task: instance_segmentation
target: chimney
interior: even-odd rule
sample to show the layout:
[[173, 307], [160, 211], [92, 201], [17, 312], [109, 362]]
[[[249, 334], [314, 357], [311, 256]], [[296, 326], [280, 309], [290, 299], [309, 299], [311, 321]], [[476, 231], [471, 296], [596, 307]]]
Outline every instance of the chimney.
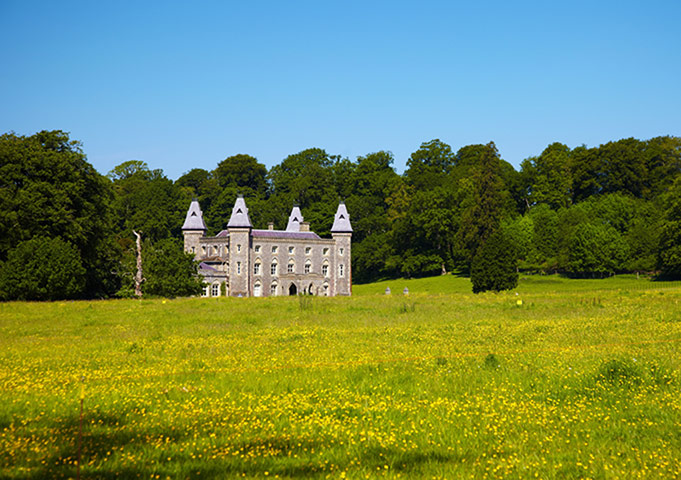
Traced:
[[274, 230], [274, 223], [272, 222], [268, 222], [268, 230]]
[[310, 230], [310, 223], [308, 222], [300, 222], [300, 232], [309, 232]]

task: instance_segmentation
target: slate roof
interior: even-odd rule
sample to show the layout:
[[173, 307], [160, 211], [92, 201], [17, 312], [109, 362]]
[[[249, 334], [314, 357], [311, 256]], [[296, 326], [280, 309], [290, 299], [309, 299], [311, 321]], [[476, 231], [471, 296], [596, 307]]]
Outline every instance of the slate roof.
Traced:
[[316, 233], [312, 232], [284, 231], [280, 230], [253, 230], [252, 233], [253, 237], [266, 238], [295, 239], [313, 240], [322, 239]]
[[288, 220], [288, 225], [287, 223], [286, 231], [292, 232], [296, 232], [300, 231], [300, 223], [304, 221], [302, 214], [298, 205], [294, 205]]
[[217, 272], [218, 270], [215, 268], [206, 263], [202, 262], [200, 262], [199, 265], [199, 270], [208, 270]]
[[252, 226], [250, 219], [248, 215], [248, 209], [246, 206], [243, 196], [239, 195], [236, 200], [235, 204], [233, 208], [231, 216], [227, 226], [229, 228], [242, 227], [246, 228], [251, 228]]
[[334, 217], [334, 221], [333, 225], [331, 229], [331, 233], [349, 233], [353, 231], [351, 226], [350, 219], [345, 203], [342, 200], [339, 205], [336, 213]]
[[205, 231], [206, 227], [198, 200], [197, 199], [193, 199], [187, 212], [186, 218], [184, 223], [181, 230], [201, 230]]

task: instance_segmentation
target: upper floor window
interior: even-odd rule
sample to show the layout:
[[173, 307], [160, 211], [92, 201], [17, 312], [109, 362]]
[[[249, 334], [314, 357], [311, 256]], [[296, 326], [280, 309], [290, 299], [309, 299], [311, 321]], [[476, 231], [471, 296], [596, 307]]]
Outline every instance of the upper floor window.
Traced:
[[259, 245], [255, 245], [254, 249], [255, 253], [260, 253], [261, 249], [261, 246]]
[[322, 275], [326, 277], [327, 275], [328, 277], [328, 266], [329, 265], [326, 264], [322, 265]]
[[288, 252], [289, 254], [293, 254], [295, 249], [294, 248], [293, 246], [289, 246], [288, 248]]
[[311, 247], [306, 247], [305, 249], [305, 253], [306, 255], [310, 255], [311, 253], [311, 249], [312, 251]]
[[323, 255], [325, 255], [325, 256], [329, 254], [329, 249], [328, 247], [324, 247], [322, 251]]
[[237, 252], [241, 252], [241, 245], [239, 244], [237, 244]]
[[307, 261], [304, 267], [304, 273], [308, 274], [309, 273], [311, 272], [311, 262], [309, 261]]
[[293, 263], [289, 263], [287, 267], [287, 273], [293, 273], [295, 265]]
[[241, 262], [237, 262], [237, 275], [241, 275]]
[[272, 246], [271, 251], [273, 253], [277, 253], [278, 247], [276, 246]]
[[342, 277], [344, 276], [344, 266], [345, 265], [341, 264], [339, 266], [339, 276]]
[[342, 256], [344, 253], [344, 249], [341, 247], [339, 250], [339, 254]]
[[271, 275], [277, 275], [277, 268], [278, 266], [276, 262], [273, 262], [271, 265]]
[[259, 262], [255, 262], [257, 263], [254, 263], [254, 275], [260, 275], [261, 268], [261, 264]]

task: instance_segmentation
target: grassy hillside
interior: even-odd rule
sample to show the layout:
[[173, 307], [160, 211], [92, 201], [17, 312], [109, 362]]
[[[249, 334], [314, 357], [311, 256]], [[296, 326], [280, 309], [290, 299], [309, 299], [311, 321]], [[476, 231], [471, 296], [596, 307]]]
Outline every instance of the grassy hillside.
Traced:
[[[80, 385], [84, 385], [82, 478], [368, 477], [416, 478], [635, 478], [681, 476], [681, 387], [679, 349], [681, 338], [681, 285], [626, 277], [589, 281], [570, 281], [555, 277], [523, 278], [517, 292], [472, 295], [467, 278], [443, 277], [355, 286], [352, 298], [197, 299], [0, 304], [0, 478], [68, 478], [77, 475]], [[388, 285], [394, 294], [382, 295]], [[400, 294], [408, 285], [410, 296]]]

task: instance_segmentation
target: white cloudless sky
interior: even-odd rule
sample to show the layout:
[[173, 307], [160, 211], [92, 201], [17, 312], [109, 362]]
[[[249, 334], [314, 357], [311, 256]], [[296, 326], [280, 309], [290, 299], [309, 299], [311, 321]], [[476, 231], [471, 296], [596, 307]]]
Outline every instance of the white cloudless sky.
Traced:
[[175, 179], [192, 168], [213, 169], [221, 159], [241, 152], [252, 155], [269, 167], [301, 150], [315, 146], [351, 159], [383, 149], [394, 152], [396, 171], [402, 172], [409, 156], [422, 143], [438, 137], [456, 150], [468, 144], [495, 142], [503, 158], [517, 167], [523, 159], [538, 154], [551, 142], [593, 146], [626, 137], [645, 139], [662, 135], [681, 135], [681, 4], [678, 0], [534, 2], [381, 1], [123, 2], [0, 0], [0, 40], [4, 46], [0, 69], [0, 131], [29, 135], [41, 130], [62, 129], [81, 142], [90, 162], [103, 174], [126, 160], [139, 159]]

